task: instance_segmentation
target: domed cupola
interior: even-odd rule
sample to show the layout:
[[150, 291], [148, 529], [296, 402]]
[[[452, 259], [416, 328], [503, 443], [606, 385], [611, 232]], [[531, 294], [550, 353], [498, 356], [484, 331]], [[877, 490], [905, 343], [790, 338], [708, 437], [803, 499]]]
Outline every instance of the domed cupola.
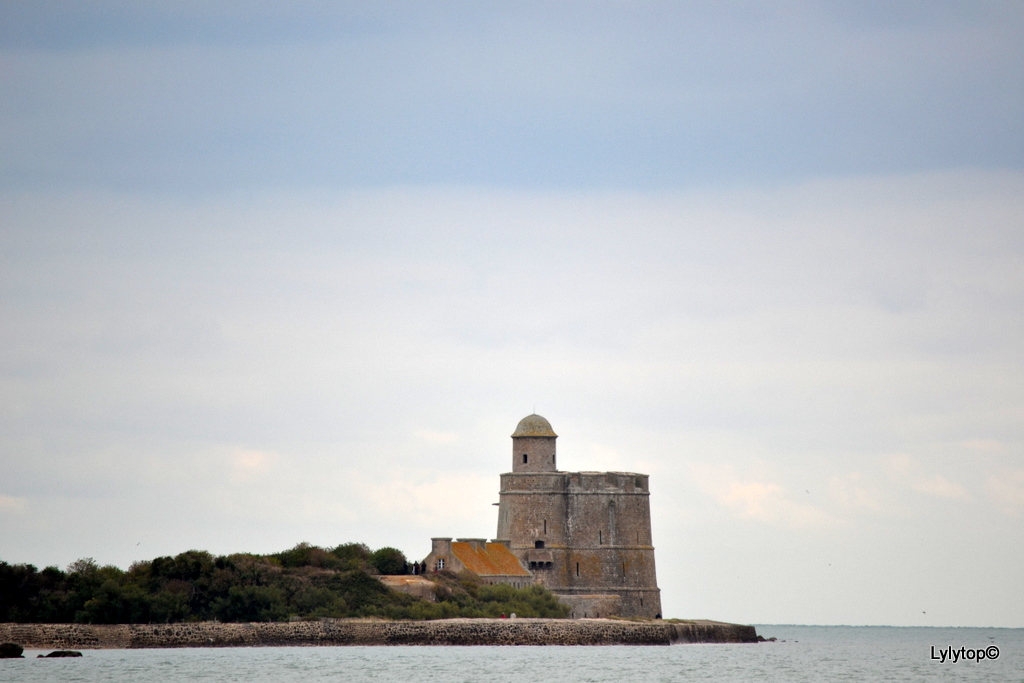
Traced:
[[522, 437], [557, 437], [548, 420], [540, 415], [532, 414], [519, 421], [515, 431], [512, 435], [513, 438]]
[[512, 435], [513, 445], [513, 472], [557, 472], [555, 441], [557, 436], [548, 420], [539, 415], [533, 414], [521, 419]]

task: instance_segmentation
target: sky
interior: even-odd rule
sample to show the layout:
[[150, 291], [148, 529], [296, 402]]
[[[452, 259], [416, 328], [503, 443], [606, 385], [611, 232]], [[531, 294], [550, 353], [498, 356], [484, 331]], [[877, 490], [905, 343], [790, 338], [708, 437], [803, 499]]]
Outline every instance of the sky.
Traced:
[[327, 547], [354, 540], [426, 557], [432, 536], [494, 537], [499, 473], [511, 470], [511, 434], [520, 418], [537, 411], [555, 426], [561, 468], [648, 472], [658, 577], [665, 616], [757, 623], [1024, 627], [1024, 48], [1024, 5], [1018, 2], [613, 2], [62, 2], [9, 0], [0, 5], [0, 561], [64, 566], [83, 556], [118, 566], [196, 548], [218, 553], [281, 551], [303, 541]]

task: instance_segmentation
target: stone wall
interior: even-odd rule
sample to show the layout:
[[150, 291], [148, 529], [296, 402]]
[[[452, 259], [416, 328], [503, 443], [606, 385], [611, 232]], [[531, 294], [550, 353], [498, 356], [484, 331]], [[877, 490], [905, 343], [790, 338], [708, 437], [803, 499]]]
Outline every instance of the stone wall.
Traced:
[[668, 632], [670, 642], [674, 644], [681, 643], [756, 643], [758, 636], [754, 626], [735, 624], [705, 620], [695, 620], [681, 623], [663, 623]]
[[[654, 549], [651, 536], [649, 477], [643, 474], [619, 472], [511, 472], [502, 474], [499, 501], [498, 537], [509, 539], [511, 549], [532, 572], [537, 582], [560, 596], [588, 595], [600, 593], [619, 596], [618, 616], [653, 618], [661, 616], [660, 592], [657, 586]], [[601, 611], [601, 617], [614, 613]]]
[[574, 595], [558, 594], [558, 600], [570, 608], [569, 618], [573, 619], [594, 618], [617, 616], [621, 615], [621, 599], [620, 595], [596, 594], [584, 594]]
[[19, 624], [0, 624], [0, 642], [14, 642], [30, 649], [162, 648], [187, 647], [390, 645], [666, 645], [674, 643], [757, 642], [754, 627], [705, 621], [684, 623], [638, 622], [599, 619], [575, 620], [541, 619], [452, 619], [432, 621], [396, 621], [326, 620], [310, 622], [226, 624], [207, 622], [149, 625]]

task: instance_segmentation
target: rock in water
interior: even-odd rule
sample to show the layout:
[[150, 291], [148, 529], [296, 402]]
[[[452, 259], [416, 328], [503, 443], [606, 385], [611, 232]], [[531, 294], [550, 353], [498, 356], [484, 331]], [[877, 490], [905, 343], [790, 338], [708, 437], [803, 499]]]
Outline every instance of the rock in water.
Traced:
[[19, 644], [7, 642], [8, 643], [0, 643], [0, 658], [22, 658], [23, 648]]
[[81, 652], [72, 650], [58, 650], [45, 655], [38, 655], [37, 658], [49, 658], [72, 657], [81, 657], [83, 656]]

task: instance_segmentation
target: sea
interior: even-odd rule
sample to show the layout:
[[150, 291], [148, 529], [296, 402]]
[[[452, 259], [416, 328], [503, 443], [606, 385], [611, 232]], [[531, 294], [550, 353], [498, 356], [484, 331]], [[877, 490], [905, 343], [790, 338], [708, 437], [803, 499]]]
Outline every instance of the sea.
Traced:
[[285, 647], [107, 650], [84, 650], [82, 658], [40, 659], [35, 656], [48, 651], [25, 651], [26, 659], [0, 660], [0, 681], [164, 683], [182, 681], [261, 681], [311, 683], [318, 681], [381, 681], [404, 683], [519, 683], [528, 682], [595, 683], [702, 681], [820, 682], [825, 681], [983, 681], [1024, 683], [1024, 629], [758, 625], [758, 634], [778, 640], [759, 644], [711, 644], [663, 646], [409, 646], [378, 647]]

